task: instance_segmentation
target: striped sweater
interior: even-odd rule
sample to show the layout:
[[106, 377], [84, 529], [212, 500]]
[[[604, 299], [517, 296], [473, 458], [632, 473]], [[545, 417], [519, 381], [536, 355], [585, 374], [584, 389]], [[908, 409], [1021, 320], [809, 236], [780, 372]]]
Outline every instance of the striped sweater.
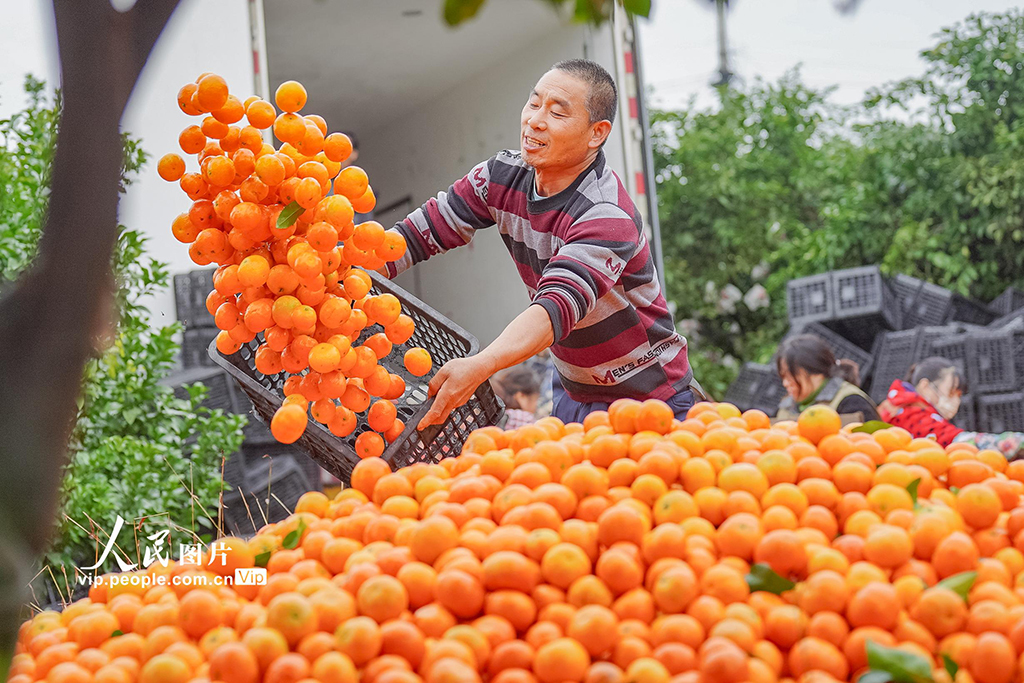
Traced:
[[476, 231], [496, 225], [535, 304], [541, 305], [549, 314], [554, 331], [553, 362], [570, 397], [580, 403], [611, 402], [621, 397], [666, 399], [687, 388], [692, 378], [687, 356], [686, 340], [677, 333], [656, 275], [651, 250], [643, 232], [640, 215], [616, 174], [607, 167], [603, 153], [564, 191], [549, 197], [537, 197], [533, 191], [535, 174], [516, 151], [504, 151], [482, 163], [394, 227], [406, 237], [408, 250], [402, 260], [387, 265], [391, 277], [434, 255], [469, 243]]

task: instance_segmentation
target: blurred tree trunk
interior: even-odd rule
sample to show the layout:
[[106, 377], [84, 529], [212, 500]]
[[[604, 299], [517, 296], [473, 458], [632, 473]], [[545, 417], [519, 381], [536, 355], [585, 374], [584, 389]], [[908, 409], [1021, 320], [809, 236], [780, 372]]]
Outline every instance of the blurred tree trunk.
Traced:
[[76, 412], [76, 400], [94, 334], [111, 310], [111, 261], [118, 233], [117, 211], [122, 149], [119, 126], [126, 105], [148, 56], [179, 0], [140, 0], [126, 12], [115, 11], [108, 0], [53, 0], [61, 70], [63, 107], [53, 168], [49, 210], [36, 261], [30, 270], [0, 297], [0, 411], [0, 573], [0, 677], [5, 678], [19, 623], [19, 612], [35, 560], [44, 550], [55, 519], [61, 474], [66, 461], [66, 445]]

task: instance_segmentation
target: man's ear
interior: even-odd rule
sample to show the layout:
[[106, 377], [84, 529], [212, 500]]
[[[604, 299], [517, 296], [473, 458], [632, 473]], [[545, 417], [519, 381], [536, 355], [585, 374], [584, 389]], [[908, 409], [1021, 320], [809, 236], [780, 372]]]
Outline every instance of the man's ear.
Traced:
[[612, 127], [611, 121], [603, 120], [592, 124], [591, 130], [591, 137], [587, 144], [591, 148], [599, 148], [606, 140], [610, 134]]

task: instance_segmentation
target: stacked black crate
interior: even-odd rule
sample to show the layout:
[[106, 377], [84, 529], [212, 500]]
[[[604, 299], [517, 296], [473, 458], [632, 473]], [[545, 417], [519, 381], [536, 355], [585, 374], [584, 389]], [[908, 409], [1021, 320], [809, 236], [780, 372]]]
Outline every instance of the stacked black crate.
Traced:
[[823, 339], [832, 351], [837, 360], [850, 360], [857, 364], [861, 383], [865, 385], [873, 370], [874, 360], [872, 353], [861, 348], [821, 323], [812, 322], [799, 329], [792, 330], [785, 339], [798, 334], [810, 334]]
[[878, 335], [884, 331], [901, 329], [902, 315], [896, 296], [876, 265], [831, 272], [833, 316], [824, 322], [827, 326], [865, 350], [872, 350]]
[[1006, 316], [1018, 310], [1024, 309], [1024, 293], [1011, 285], [998, 297], [988, 304], [988, 309], [995, 315], [1001, 317]]
[[313, 485], [296, 462], [289, 459], [277, 459], [249, 473], [246, 486], [224, 494], [221, 516], [224, 531], [232, 535], [243, 537], [250, 537], [266, 524], [283, 520], [291, 514], [302, 494], [310, 490]]
[[207, 351], [210, 343], [219, 332], [214, 323], [214, 318], [206, 308], [206, 298], [213, 289], [213, 269], [201, 269], [175, 275], [173, 279], [177, 319], [185, 327], [181, 348], [181, 363], [184, 368], [189, 369], [195, 367], [214, 367]]
[[869, 395], [876, 404], [884, 401], [894, 380], [905, 378], [910, 367], [913, 363], [920, 342], [920, 329], [885, 332], [879, 336], [873, 352], [874, 360], [873, 378]]
[[924, 326], [941, 326], [949, 320], [953, 305], [953, 296], [950, 291], [937, 285], [902, 274], [897, 274], [892, 281], [892, 288], [897, 298], [897, 302], [902, 312], [902, 328], [909, 329]]
[[215, 325], [214, 318], [206, 308], [206, 298], [213, 289], [213, 269], [199, 269], [174, 276], [175, 307], [178, 319], [185, 327], [181, 351], [182, 369], [165, 380], [182, 397], [185, 392], [184, 385], [200, 382], [208, 388], [209, 393], [203, 405], [212, 409], [218, 408], [230, 413], [245, 414], [248, 420], [244, 430], [244, 442], [240, 452], [226, 457], [223, 470], [224, 481], [237, 491], [250, 491], [266, 485], [264, 470], [272, 459], [282, 467], [290, 463], [301, 472], [310, 489], [321, 489], [321, 469], [301, 451], [278, 443], [267, 428], [251, 412], [251, 406], [232, 379], [212, 362], [208, 349], [219, 331]]
[[785, 395], [785, 391], [776, 369], [773, 365], [766, 365], [754, 363], [745, 363], [735, 381], [730, 385], [724, 398], [725, 402], [734, 404], [741, 410], [758, 409], [771, 416], [775, 415], [779, 404]]
[[[254, 415], [250, 411], [248, 415], [249, 421], [244, 430], [245, 438], [242, 447], [241, 455], [247, 472], [255, 472], [258, 476], [262, 476], [261, 471], [264, 466], [281, 461], [291, 461], [302, 471], [313, 489], [317, 490], [321, 489], [323, 472], [322, 468], [306, 454], [290, 445], [282, 444], [275, 439], [268, 428]], [[243, 403], [248, 405], [248, 401], [242, 396]]]

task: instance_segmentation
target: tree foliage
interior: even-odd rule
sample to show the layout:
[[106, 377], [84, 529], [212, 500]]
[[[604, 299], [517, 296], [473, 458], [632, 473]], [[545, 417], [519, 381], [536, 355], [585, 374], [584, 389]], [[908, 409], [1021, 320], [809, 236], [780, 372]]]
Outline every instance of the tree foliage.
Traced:
[[676, 303], [681, 329], [692, 337], [691, 354], [698, 378], [720, 396], [741, 361], [767, 361], [786, 329], [785, 290], [787, 280], [831, 269], [878, 263], [887, 273], [906, 273], [988, 301], [1010, 284], [1022, 282], [1024, 227], [1024, 162], [1019, 151], [1024, 143], [1024, 13], [1014, 10], [1001, 14], [979, 14], [941, 32], [935, 45], [920, 54], [928, 66], [923, 76], [877, 87], [856, 106], [840, 107], [830, 101], [831, 90], [807, 87], [796, 68], [774, 83], [755, 80], [747, 88], [721, 89], [716, 107], [701, 110], [692, 103], [679, 111], [657, 111], [651, 116], [668, 296]]
[[[188, 398], [177, 398], [171, 388], [160, 384], [176, 364], [178, 323], [153, 329], [144, 300], [169, 284], [168, 266], [146, 255], [144, 236], [121, 225], [113, 267], [117, 281], [118, 323], [112, 344], [87, 364], [79, 410], [69, 447], [71, 457], [61, 488], [61, 511], [43, 574], [34, 585], [40, 588], [55, 576], [58, 589], [67, 598], [76, 567], [94, 565], [119, 515], [137, 527], [138, 539], [155, 530], [171, 529], [174, 542], [193, 542], [214, 532], [220, 495], [222, 458], [236, 451], [241, 443], [244, 418], [200, 407], [207, 390], [200, 383], [187, 387]], [[44, 83], [28, 76], [25, 87], [30, 99], [26, 108], [0, 124], [0, 283], [13, 281], [31, 266], [43, 231], [49, 196], [48, 190], [61, 104], [59, 94], [50, 102]], [[124, 154], [121, 185], [123, 192], [148, 159], [139, 142], [123, 134]], [[141, 562], [134, 537], [124, 532], [118, 543], [133, 562]]]

